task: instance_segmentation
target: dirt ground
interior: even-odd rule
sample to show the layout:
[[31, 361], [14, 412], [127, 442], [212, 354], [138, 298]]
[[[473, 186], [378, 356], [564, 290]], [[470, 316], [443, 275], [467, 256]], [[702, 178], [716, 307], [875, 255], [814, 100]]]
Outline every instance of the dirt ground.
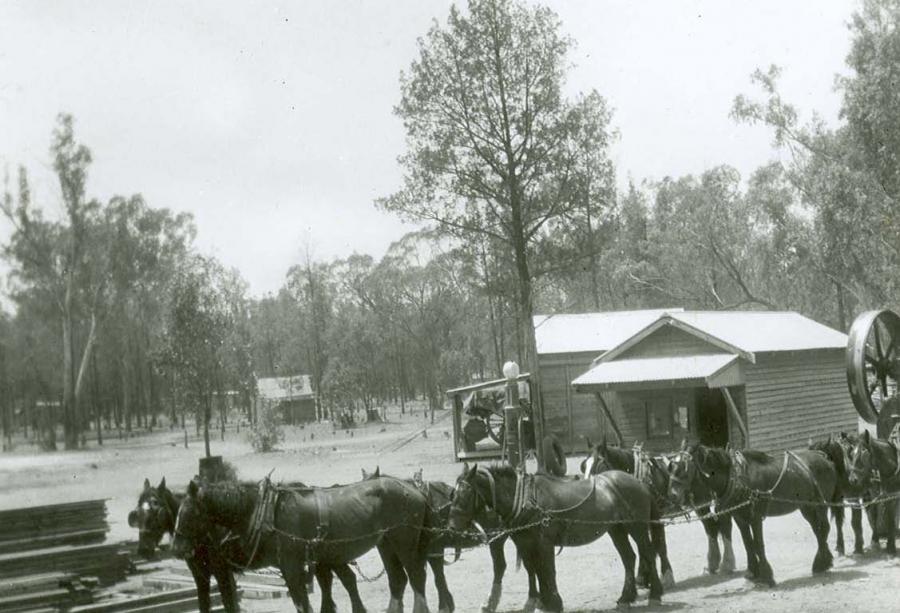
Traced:
[[[900, 560], [876, 553], [836, 558], [834, 570], [813, 578], [810, 570], [816, 542], [806, 522], [798, 513], [765, 521], [767, 551], [779, 585], [774, 589], [756, 588], [744, 580], [740, 571], [730, 576], [704, 576], [706, 540], [700, 523], [675, 526], [668, 530], [669, 551], [678, 585], [667, 592], [660, 607], [649, 609], [644, 591], [634, 609], [668, 611], [887, 611], [900, 609]], [[359, 480], [361, 468], [381, 467], [381, 472], [404, 477], [423, 467], [425, 478], [453, 482], [461, 467], [452, 460], [449, 419], [441, 419], [433, 426], [423, 419], [421, 409], [416, 416], [391, 415], [391, 423], [368, 425], [350, 433], [332, 431], [329, 424], [287, 429], [281, 452], [254, 454], [241, 433], [229, 431], [224, 442], [213, 441], [213, 454], [221, 454], [237, 468], [240, 478], [258, 480], [274, 469], [273, 478], [325, 485]], [[155, 483], [164, 475], [170, 487], [183, 487], [196, 472], [203, 442], [192, 441], [185, 450], [181, 431], [163, 431], [128, 441], [109, 439], [102, 449], [46, 454], [25, 451], [0, 454], [0, 505], [2, 509], [102, 497], [108, 499], [112, 540], [134, 539], [137, 535], [127, 526], [126, 513], [133, 507], [145, 476]], [[586, 613], [613, 609], [622, 584], [622, 567], [608, 537], [589, 546], [564, 550], [557, 559], [560, 590], [567, 611]], [[489, 591], [491, 581], [490, 558], [486, 548], [464, 552], [459, 562], [447, 568], [447, 578], [460, 612], [477, 612]], [[507, 543], [508, 570], [499, 611], [519, 611], [527, 596], [525, 571], [514, 571], [514, 545]], [[372, 612], [382, 610], [388, 602], [386, 579], [360, 583], [362, 596]], [[372, 552], [359, 560], [360, 571], [374, 577], [381, 570], [377, 555]], [[739, 569], [746, 567], [743, 547], [735, 528], [735, 551]], [[267, 601], [266, 608], [293, 611], [290, 600]], [[350, 610], [346, 595], [336, 583], [335, 594], [340, 610]], [[426, 436], [418, 435], [398, 450], [391, 449], [427, 425]], [[436, 610], [437, 597], [429, 578], [428, 600]], [[575, 470], [579, 457], [569, 459], [570, 472]], [[847, 524], [847, 549], [852, 549], [850, 531]], [[407, 599], [407, 610], [412, 606], [411, 593]]]

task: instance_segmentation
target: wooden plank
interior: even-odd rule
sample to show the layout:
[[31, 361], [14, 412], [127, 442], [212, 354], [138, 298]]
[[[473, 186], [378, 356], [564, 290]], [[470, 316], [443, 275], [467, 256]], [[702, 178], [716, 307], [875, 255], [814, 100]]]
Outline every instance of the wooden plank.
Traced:
[[600, 406], [613, 430], [617, 438], [618, 443], [621, 447], [623, 443], [623, 437], [618, 425], [612, 413], [606, 403], [602, 394], [598, 393], [596, 395]]
[[748, 429], [728, 388], [729, 387], [721, 387], [721, 391], [725, 399], [728, 408], [732, 417], [739, 428], [742, 434], [745, 447], [750, 447], [750, 438]]

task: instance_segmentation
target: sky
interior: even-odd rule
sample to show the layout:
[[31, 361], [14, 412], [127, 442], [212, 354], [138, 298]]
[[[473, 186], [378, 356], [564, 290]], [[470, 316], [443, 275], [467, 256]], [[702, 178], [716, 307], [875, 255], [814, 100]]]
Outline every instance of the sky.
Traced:
[[[380, 257], [391, 243], [413, 228], [374, 206], [373, 201], [398, 189], [403, 176], [395, 158], [404, 152], [404, 129], [392, 111], [399, 99], [399, 74], [416, 58], [416, 41], [435, 19], [444, 23], [451, 2], [444, 0], [307, 0], [288, 2], [166, 2], [6, 0], [0, 3], [0, 166], [26, 165], [32, 176], [35, 201], [53, 214], [61, 211], [59, 189], [53, 177], [48, 149], [56, 115], [62, 111], [74, 114], [78, 139], [91, 148], [94, 157], [87, 194], [105, 200], [114, 195], [142, 193], [150, 205], [194, 213], [198, 229], [197, 248], [242, 272], [254, 296], [279, 290], [288, 268], [309, 253], [316, 259], [342, 258], [355, 252]], [[774, 63], [782, 66], [781, 92], [810, 118], [813, 110], [829, 123], [836, 122], [841, 98], [834, 88], [834, 75], [843, 71], [849, 44], [848, 21], [857, 4], [849, 1], [763, 0], [740, 2], [721, 0], [571, 0], [545, 2], [559, 14], [564, 32], [576, 40], [566, 91], [570, 96], [596, 88], [614, 110], [612, 124], [618, 135], [611, 152], [620, 184], [700, 172], [723, 163], [736, 167], [744, 177], [778, 155], [765, 128], [737, 124], [727, 116], [735, 95], [755, 92], [749, 74]], [[9, 222], [0, 218], [0, 241], [9, 237]]]

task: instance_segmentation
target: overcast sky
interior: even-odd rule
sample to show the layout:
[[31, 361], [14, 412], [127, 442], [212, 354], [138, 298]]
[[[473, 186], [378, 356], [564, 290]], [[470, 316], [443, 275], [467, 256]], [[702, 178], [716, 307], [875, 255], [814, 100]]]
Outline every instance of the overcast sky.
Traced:
[[[308, 244], [317, 259], [365, 252], [380, 258], [387, 246], [408, 230], [392, 216], [374, 209], [373, 200], [397, 189], [401, 177], [395, 158], [403, 151], [404, 133], [391, 108], [398, 102], [398, 75], [415, 58], [416, 42], [434, 18], [444, 22], [450, 2], [442, 0], [243, 2], [82, 2], [0, 1], [0, 164], [26, 165], [33, 175], [38, 203], [59, 212], [59, 194], [49, 168], [48, 148], [56, 114], [62, 110], [75, 114], [77, 136], [94, 151], [88, 194], [100, 198], [141, 192], [151, 205], [193, 212], [197, 220], [199, 248], [241, 271], [255, 295], [276, 290]], [[801, 108], [835, 122], [840, 99], [833, 89], [834, 75], [842, 70], [850, 41], [846, 24], [857, 3], [832, 1], [582, 1], [548, 2], [559, 14], [565, 31], [577, 41], [568, 87], [571, 93], [596, 88], [614, 109], [613, 125], [621, 135], [612, 152], [620, 182], [695, 173], [721, 163], [733, 165], [745, 176], [775, 156], [766, 129], [735, 125], [727, 116], [735, 94], [753, 91], [748, 78], [753, 69], [775, 63], [783, 67], [782, 93]], [[0, 239], [9, 235], [8, 223], [0, 219]]]

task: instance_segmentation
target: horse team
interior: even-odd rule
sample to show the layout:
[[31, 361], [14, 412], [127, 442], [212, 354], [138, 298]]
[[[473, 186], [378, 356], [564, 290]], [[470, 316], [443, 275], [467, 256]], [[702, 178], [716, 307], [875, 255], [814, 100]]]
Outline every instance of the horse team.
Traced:
[[[653, 456], [636, 447], [630, 451], [603, 443], [591, 445], [577, 477], [525, 473], [504, 465], [465, 465], [454, 487], [438, 482], [384, 476], [377, 470], [357, 483], [321, 488], [294, 483], [275, 486], [271, 481], [190, 483], [184, 494], [172, 493], [163, 481], [155, 488], [146, 480], [136, 508], [129, 515], [129, 524], [139, 529], [139, 553], [150, 556], [166, 533], [172, 535], [175, 555], [185, 560], [195, 579], [201, 612], [210, 611], [210, 577], [216, 578], [225, 611], [239, 611], [234, 573], [266, 566], [278, 567], [298, 611], [312, 611], [307, 587], [314, 576], [321, 589], [320, 613], [336, 612], [331, 590], [336, 575], [349, 595], [353, 613], [365, 612], [351, 563], [374, 547], [382, 559], [390, 593], [387, 613], [400, 613], [407, 584], [413, 592], [413, 613], [428, 612], [425, 596], [426, 563], [431, 566], [441, 613], [456, 608], [444, 575], [444, 550], [473, 547], [488, 541], [493, 563], [493, 586], [482, 611], [496, 611], [506, 565], [503, 546], [511, 538], [528, 576], [528, 597], [523, 610], [563, 611], [556, 581], [556, 548], [586, 545], [608, 533], [624, 567], [624, 584], [617, 604], [626, 607], [637, 600], [638, 587], [647, 587], [649, 603], [659, 602], [665, 588], [674, 585], [674, 574], [667, 555], [665, 524], [679, 513], [694, 509], [701, 518], [708, 542], [706, 571], [710, 573], [733, 571], [732, 522], [737, 524], [747, 556], [747, 579], [774, 587], [774, 574], [765, 553], [764, 518], [800, 511], [817, 541], [812, 573], [825, 572], [834, 561], [828, 546], [830, 508], [837, 528], [837, 551], [842, 555], [844, 500], [875, 502], [885, 509], [886, 552], [895, 554], [896, 494], [900, 489], [900, 443], [880, 440], [865, 434], [852, 438], [845, 435], [812, 444], [808, 450], [786, 452], [779, 457], [755, 451], [686, 445], [670, 456]], [[863, 552], [861, 504], [853, 507], [854, 552]], [[873, 546], [878, 546], [874, 503], [866, 506], [873, 529]]]

